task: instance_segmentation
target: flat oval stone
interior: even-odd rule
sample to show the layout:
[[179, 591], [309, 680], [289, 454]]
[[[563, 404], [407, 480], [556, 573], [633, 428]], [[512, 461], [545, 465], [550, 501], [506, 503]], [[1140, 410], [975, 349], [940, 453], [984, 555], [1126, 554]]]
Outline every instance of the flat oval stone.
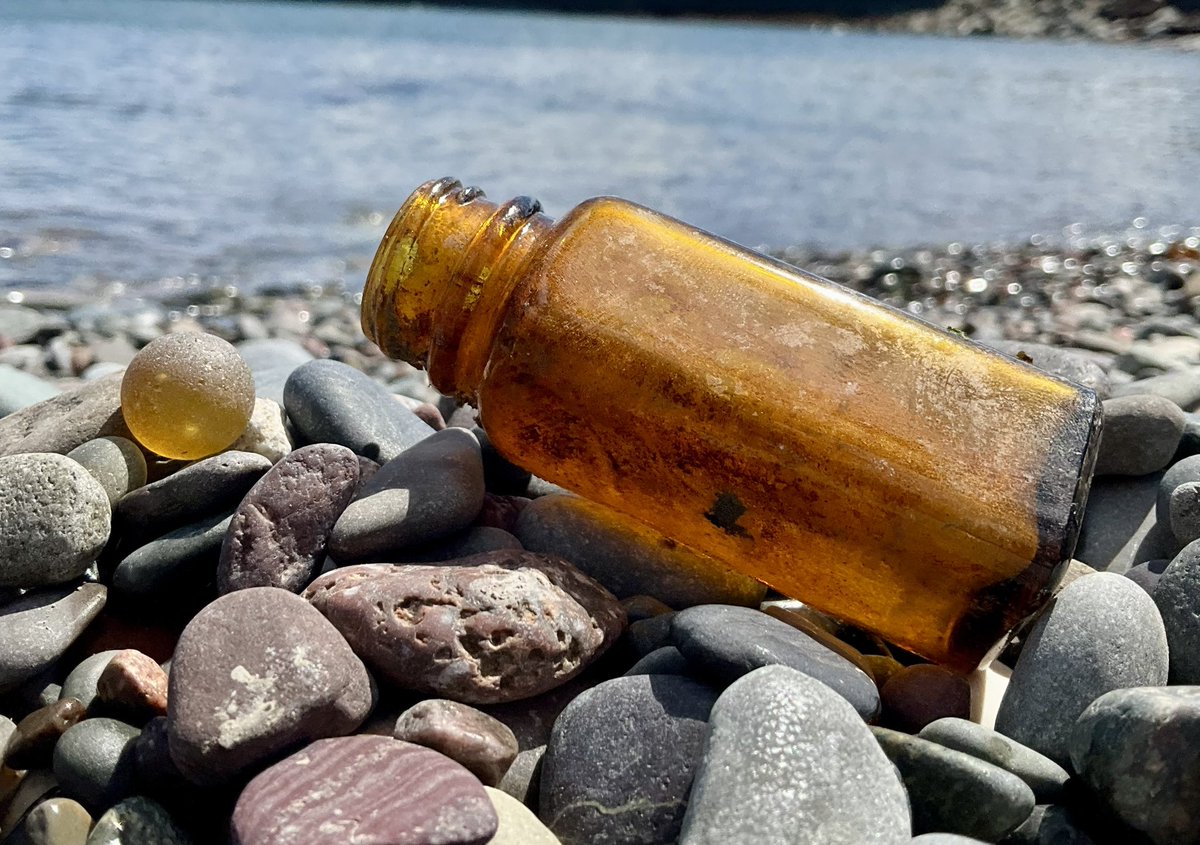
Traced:
[[711, 732], [693, 784], [679, 845], [727, 845], [734, 842], [761, 845], [792, 845], [806, 841], [826, 845], [908, 845], [910, 838], [909, 800], [895, 770], [854, 708], [826, 685], [785, 665], [769, 665], [741, 677], [721, 694], [710, 715]]
[[42, 707], [26, 716], [18, 723], [5, 748], [2, 757], [5, 766], [14, 769], [28, 769], [49, 767], [55, 745], [63, 733], [86, 716], [86, 707], [76, 699], [66, 698]]
[[1021, 778], [1032, 790], [1036, 800], [1042, 803], [1049, 803], [1061, 797], [1069, 778], [1068, 772], [1049, 758], [991, 729], [962, 718], [942, 718], [931, 723], [920, 731], [920, 737], [993, 764]]
[[1146, 475], [1167, 467], [1181, 440], [1185, 424], [1184, 413], [1176, 404], [1165, 398], [1148, 394], [1138, 394], [1109, 399], [1103, 402], [1103, 433], [1097, 453], [1096, 475]]
[[222, 546], [217, 572], [217, 590], [223, 594], [250, 587], [268, 586], [299, 592], [317, 575], [324, 559], [331, 529], [350, 501], [359, 480], [358, 458], [351, 450], [334, 444], [320, 443], [298, 449], [279, 462], [254, 485], [236, 509]]
[[240, 794], [232, 819], [232, 845], [344, 845], [349, 842], [383, 845], [485, 845], [498, 829], [498, 819], [484, 788], [466, 769], [436, 751], [385, 737], [356, 736], [319, 740], [256, 776]]
[[363, 665], [334, 627], [309, 604], [290, 592], [269, 586], [236, 591], [212, 602], [193, 618], [181, 635], [170, 667], [168, 713], [169, 742], [172, 757], [186, 777], [200, 785], [213, 785], [229, 781], [254, 764], [311, 739], [350, 733], [363, 722], [374, 704], [370, 680]]
[[112, 588], [117, 595], [146, 607], [147, 613], [170, 615], [182, 609], [195, 611], [216, 597], [215, 577], [222, 547], [233, 517], [231, 513], [221, 513], [169, 532], [134, 550], [119, 563], [113, 573]]
[[96, 825], [84, 845], [191, 845], [192, 840], [176, 823], [166, 809], [156, 802], [146, 797], [135, 796], [119, 802], [110, 808], [97, 820]]
[[66, 795], [75, 799], [93, 811], [101, 811], [135, 792], [136, 788], [133, 760], [133, 746], [141, 731], [136, 727], [113, 719], [96, 717], [85, 719], [67, 730], [58, 741], [53, 752], [53, 771]]
[[110, 435], [132, 437], [120, 410], [120, 388], [123, 374], [119, 373], [87, 383], [0, 418], [0, 455], [45, 452], [65, 454], [89, 440]]
[[1161, 617], [1151, 597], [1130, 580], [1114, 573], [1097, 573], [1077, 580], [1060, 593], [1051, 608], [1043, 614], [1032, 630], [1016, 664], [996, 718], [996, 730], [1046, 756], [1060, 765], [1068, 768], [1070, 735], [1076, 719], [1091, 702], [1110, 690], [1133, 686], [1158, 686], [1167, 682], [1168, 657], [1167, 640]]
[[373, 564], [336, 569], [313, 582], [303, 593], [348, 640], [353, 648], [381, 677], [398, 688], [422, 691], [470, 703], [493, 703], [519, 699], [545, 692], [578, 674], [617, 639], [626, 619], [615, 597], [563, 560], [527, 552], [492, 552], [440, 566]]
[[111, 508], [124, 496], [147, 482], [147, 466], [144, 454], [134, 442], [124, 437], [108, 436], [87, 441], [66, 454], [81, 465], [105, 488]]
[[66, 456], [48, 453], [33, 453], [0, 457], [0, 587], [29, 588], [66, 582], [81, 577], [103, 549], [108, 540], [111, 526], [111, 515], [107, 492], [83, 466]]
[[337, 361], [322, 359], [305, 363], [291, 372], [284, 387], [283, 404], [292, 422], [309, 442], [327, 442], [340, 444], [363, 456], [385, 464], [410, 447], [433, 434], [433, 430], [411, 411], [395, 399], [385, 386], [358, 370]]
[[476, 709], [462, 703], [443, 699], [427, 699], [411, 707], [398, 717], [392, 734], [394, 738], [431, 748], [444, 754], [464, 766], [486, 786], [497, 786], [519, 752], [518, 742], [512, 731], [500, 721]]
[[1146, 687], [1113, 690], [1099, 697], [1084, 710], [1073, 728], [1070, 752], [1075, 771], [1115, 814], [1133, 829], [1146, 835], [1156, 844], [1200, 842], [1200, 769], [1197, 765], [1197, 751], [1200, 747], [1200, 686], [1175, 686], [1162, 688]]
[[703, 605], [682, 610], [675, 616], [670, 638], [699, 676], [711, 678], [716, 685], [723, 686], [755, 669], [774, 664], [785, 665], [802, 672], [825, 684], [851, 703], [864, 719], [872, 720], [880, 709], [879, 693], [871, 677], [850, 662], [797, 629], [758, 610], [724, 605]]
[[560, 841], [537, 817], [529, 808], [507, 793], [495, 788], [485, 786], [485, 791], [491, 801], [498, 818], [498, 831], [486, 845], [561, 845]]
[[765, 595], [766, 587], [750, 577], [735, 572], [714, 559], [681, 545], [648, 527], [636, 523], [603, 506], [575, 496], [551, 495], [535, 499], [522, 510], [513, 531], [525, 549], [564, 557], [621, 598], [642, 594], [653, 595], [674, 609], [706, 604], [757, 605]]
[[1200, 541], [1194, 541], [1186, 546], [1164, 569], [1151, 596], [1160, 613], [1166, 634], [1169, 652], [1169, 679], [1172, 684], [1200, 684]]
[[971, 692], [969, 680], [963, 675], [943, 667], [927, 664], [920, 664], [899, 669], [880, 689], [882, 708], [882, 724], [905, 733], [916, 733], [933, 721], [946, 717], [969, 718], [971, 710]]
[[[539, 816], [558, 837], [567, 842], [673, 842], [679, 835], [693, 778], [708, 736], [708, 717], [718, 694], [712, 687], [681, 676], [640, 676], [612, 679], [585, 691], [569, 703], [555, 722], [544, 760], [541, 778]], [[637, 761], [636, 765], [615, 765], [616, 760]]]
[[92, 823], [92, 817], [82, 805], [70, 798], [51, 798], [33, 806], [18, 830], [9, 841], [16, 845], [85, 845]]
[[228, 512], [237, 506], [248, 491], [273, 466], [267, 458], [254, 453], [228, 451], [191, 464], [168, 476], [137, 489], [123, 497], [117, 506], [115, 518], [122, 531], [123, 549], [131, 550], [152, 539], [219, 513]]
[[1014, 830], [1029, 817], [1035, 805], [1033, 792], [1019, 777], [977, 758], [929, 741], [888, 729], [875, 727], [871, 729], [886, 754], [899, 770], [910, 799], [915, 833], [956, 833], [994, 843]]
[[58, 587], [30, 592], [0, 607], [0, 641], [5, 645], [0, 651], [0, 693], [8, 692], [47, 669], [58, 660], [103, 608], [108, 590], [101, 584], [87, 583], [74, 587]]
[[468, 526], [481, 509], [485, 492], [479, 443], [471, 433], [457, 427], [434, 433], [388, 462], [364, 484], [355, 501], [346, 507], [335, 525], [329, 542], [330, 554], [341, 564], [392, 559], [403, 556], [403, 548], [439, 539]]

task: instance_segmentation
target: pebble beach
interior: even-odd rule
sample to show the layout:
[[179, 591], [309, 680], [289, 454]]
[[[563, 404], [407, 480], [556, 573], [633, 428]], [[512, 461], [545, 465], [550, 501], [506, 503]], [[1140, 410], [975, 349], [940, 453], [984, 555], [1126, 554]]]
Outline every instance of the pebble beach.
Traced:
[[[1181, 845], [1200, 842], [1200, 257], [1200, 228], [1149, 226], [1139, 219], [1122, 235], [1093, 235], [1078, 228], [1009, 245], [964, 244], [834, 253], [787, 247], [773, 255], [1096, 391], [1104, 401], [1104, 435], [1079, 544], [1057, 594], [988, 669], [965, 675], [927, 662], [526, 473], [494, 451], [473, 410], [437, 393], [420, 370], [384, 357], [359, 329], [361, 293], [316, 287], [251, 291], [195, 285], [147, 298], [116, 286], [87, 297], [48, 289], [10, 290], [0, 312], [0, 843], [28, 845], [383, 843], [414, 845], [599, 845], [603, 843]], [[220, 434], [220, 407], [198, 431], [179, 431], [176, 412], [138, 384], [140, 366], [156, 355], [180, 369], [208, 368], [212, 407], [243, 403], [250, 420], [219, 453], [188, 460], [187, 447]]]

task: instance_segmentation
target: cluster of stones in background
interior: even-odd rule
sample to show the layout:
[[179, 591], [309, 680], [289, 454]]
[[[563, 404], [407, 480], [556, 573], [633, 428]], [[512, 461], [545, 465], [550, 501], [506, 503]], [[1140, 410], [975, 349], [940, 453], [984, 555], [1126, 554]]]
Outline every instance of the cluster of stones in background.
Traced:
[[[0, 713], [6, 766], [0, 768], [0, 833], [19, 843], [221, 842], [256, 843], [345, 842], [351, 824], [413, 843], [765, 842], [935, 843], [1192, 843], [1200, 840], [1200, 670], [1200, 426], [1200, 326], [1194, 316], [1200, 238], [1186, 231], [1162, 238], [1002, 250], [971, 248], [788, 258], [1094, 388], [1107, 400], [1100, 465], [1074, 564], [1055, 602], [1003, 655], [1004, 666], [968, 677], [934, 666], [759, 585], [513, 467], [492, 451], [472, 412], [437, 395], [417, 370], [383, 359], [358, 332], [356, 301], [342, 294], [242, 295], [220, 289], [182, 303], [125, 300], [97, 305], [32, 297], [0, 308], [0, 500]], [[132, 445], [120, 414], [121, 368], [152, 339], [177, 330], [207, 331], [234, 341], [253, 374], [258, 399], [248, 429], [231, 450], [190, 464], [155, 460]]]

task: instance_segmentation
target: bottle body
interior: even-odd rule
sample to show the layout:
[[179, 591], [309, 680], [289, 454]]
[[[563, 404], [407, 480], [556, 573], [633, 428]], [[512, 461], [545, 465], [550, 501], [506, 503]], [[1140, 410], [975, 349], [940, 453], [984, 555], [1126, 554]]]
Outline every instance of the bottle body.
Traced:
[[631, 516], [772, 586], [937, 662], [968, 669], [978, 664], [1014, 625], [1043, 602], [1072, 552], [1098, 437], [1098, 404], [1094, 394], [987, 351], [843, 288], [766, 259], [652, 211], [616, 199], [589, 200], [555, 224], [537, 231], [536, 245], [522, 253], [498, 314], [489, 313], [488, 338], [459, 339], [486, 348], [481, 375], [470, 391], [494, 446], [534, 473]]

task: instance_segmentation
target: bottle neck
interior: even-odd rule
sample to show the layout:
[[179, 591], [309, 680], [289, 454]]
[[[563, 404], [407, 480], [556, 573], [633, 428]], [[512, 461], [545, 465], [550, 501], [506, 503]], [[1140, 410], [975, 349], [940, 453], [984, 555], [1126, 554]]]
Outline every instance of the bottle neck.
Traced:
[[482, 191], [449, 178], [426, 182], [409, 197], [390, 224], [369, 271], [363, 293], [362, 326], [365, 333], [388, 356], [425, 368], [437, 390], [473, 402], [509, 297], [537, 245], [543, 242], [554, 221], [541, 214], [539, 202], [522, 196], [501, 205], [486, 200]]

